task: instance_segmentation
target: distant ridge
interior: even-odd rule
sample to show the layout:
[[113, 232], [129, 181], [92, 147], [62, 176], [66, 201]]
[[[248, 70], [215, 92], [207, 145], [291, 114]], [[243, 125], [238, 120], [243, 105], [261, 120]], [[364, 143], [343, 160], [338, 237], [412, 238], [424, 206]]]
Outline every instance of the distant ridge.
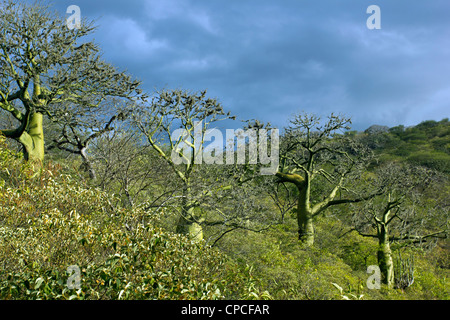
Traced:
[[365, 133], [370, 134], [375, 134], [384, 132], [388, 132], [389, 131], [389, 127], [388, 126], [376, 125], [372, 125], [364, 131]]

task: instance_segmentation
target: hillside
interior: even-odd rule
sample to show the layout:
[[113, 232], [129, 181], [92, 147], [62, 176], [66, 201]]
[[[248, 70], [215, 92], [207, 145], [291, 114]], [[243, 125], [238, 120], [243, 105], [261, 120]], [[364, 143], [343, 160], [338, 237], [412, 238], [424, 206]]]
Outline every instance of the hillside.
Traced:
[[[83, 6], [12, 0], [0, 0], [0, 289], [0, 300], [15, 300], [385, 300], [394, 299], [449, 300], [450, 286], [450, 124], [448, 118], [438, 121], [425, 121], [413, 127], [373, 125], [363, 132], [352, 131], [351, 110], [369, 110], [360, 121], [390, 114], [391, 119], [402, 118], [403, 109], [389, 107], [410, 100], [410, 119], [421, 119], [421, 111], [436, 103], [442, 115], [445, 97], [439, 89], [447, 84], [405, 82], [400, 77], [421, 72], [410, 65], [424, 67], [422, 62], [391, 63], [401, 52], [379, 55], [347, 27], [323, 29], [323, 22], [337, 22], [334, 10], [311, 10], [332, 15], [319, 20], [321, 27], [290, 28], [291, 22], [312, 23], [307, 10], [291, 11], [286, 4], [215, 10], [191, 3], [175, 4], [157, 2], [128, 5], [126, 10], [116, 1], [94, 6], [86, 0]], [[432, 50], [414, 50], [426, 56], [408, 55], [421, 62], [428, 61]], [[433, 79], [427, 64], [425, 74], [410, 80]], [[347, 7], [345, 17], [365, 15]], [[341, 54], [323, 55], [336, 52], [325, 48], [334, 44]], [[220, 17], [211, 22], [207, 15], [219, 12]], [[312, 34], [315, 45], [304, 47]], [[352, 58], [355, 53], [363, 54], [366, 60]], [[333, 68], [341, 62], [348, 63], [347, 68]], [[318, 64], [307, 57], [322, 56]], [[298, 31], [307, 31], [304, 37], [293, 36]], [[306, 111], [297, 111], [299, 99]], [[385, 66], [403, 67], [395, 72]], [[320, 114], [308, 113], [320, 106]], [[254, 57], [263, 51], [263, 61]], [[344, 105], [349, 115], [339, 113]], [[282, 10], [290, 15], [276, 17]], [[368, 85], [368, 73], [374, 82]], [[373, 32], [382, 37], [389, 33]]]
[[[377, 241], [351, 232], [351, 207], [345, 206], [330, 210], [316, 221], [317, 242], [312, 248], [299, 246], [294, 210], [287, 211], [282, 221], [272, 221], [272, 226], [259, 232], [238, 229], [225, 235], [211, 248], [174, 233], [172, 212], [163, 210], [157, 214], [144, 208], [147, 202], [128, 208], [123, 206], [114, 186], [101, 190], [86, 181], [85, 175], [73, 166], [64, 166], [65, 160], [55, 154], [38, 177], [23, 160], [21, 155], [9, 150], [2, 141], [0, 148], [0, 264], [0, 299], [253, 299], [448, 299], [450, 268], [448, 240], [440, 240], [427, 247], [407, 248], [393, 247], [395, 260], [398, 266], [414, 256], [414, 284], [404, 288], [390, 289], [383, 286], [380, 290], [369, 289], [366, 283], [368, 278], [367, 267], [376, 264]], [[421, 164], [448, 174], [450, 130], [448, 119], [438, 122], [428, 121], [411, 128], [398, 127], [380, 131], [352, 133], [374, 150], [383, 163], [394, 160]], [[67, 287], [67, 267], [76, 265], [80, 270], [81, 285], [73, 290]], [[218, 230], [213, 226], [204, 230], [206, 239]], [[448, 195], [449, 185], [445, 181], [440, 190]]]
[[[402, 273], [400, 265], [414, 258], [415, 282], [410, 287], [389, 291], [385, 286], [378, 290], [369, 290], [366, 284], [368, 278], [367, 267], [377, 263], [377, 243], [376, 239], [360, 237], [356, 232], [352, 232], [351, 218], [353, 207], [347, 206], [331, 210], [316, 222], [316, 232], [320, 235], [314, 248], [300, 249], [296, 237], [297, 228], [294, 209], [282, 223], [262, 234], [249, 233], [227, 237], [221, 244], [221, 248], [242, 263], [254, 264], [265, 287], [278, 299], [410, 299], [449, 299], [450, 246], [447, 239], [438, 242], [430, 248], [406, 248], [399, 244], [393, 249], [396, 272]], [[448, 175], [450, 167], [450, 124], [447, 118], [440, 121], [426, 121], [415, 126], [406, 128], [402, 126], [391, 128], [380, 126], [373, 126], [363, 132], [349, 131], [346, 135], [359, 139], [376, 153], [376, 160], [372, 168], [391, 162], [397, 162], [423, 166]], [[444, 212], [448, 211], [450, 186], [445, 178], [434, 191], [436, 197], [444, 198], [444, 210], [440, 216], [443, 224], [449, 224]]]
[[385, 130], [367, 130], [360, 134], [364, 136], [365, 141], [380, 157], [382, 161], [399, 160], [404, 160], [411, 163], [428, 167], [446, 173], [450, 173], [450, 123], [447, 117], [440, 121], [425, 121], [415, 126], [409, 127], [400, 126], [389, 128], [385, 127]]
[[11, 151], [5, 146], [4, 138], [0, 135], [0, 265], [0, 300], [26, 300], [72, 300], [209, 299], [249, 299], [262, 298], [253, 278], [245, 268], [237, 265], [218, 251], [157, 227], [159, 216], [145, 211], [141, 208], [127, 209], [120, 206], [115, 196], [89, 186], [63, 171], [60, 165], [49, 163], [37, 177], [28, 163], [24, 163], [22, 155]]

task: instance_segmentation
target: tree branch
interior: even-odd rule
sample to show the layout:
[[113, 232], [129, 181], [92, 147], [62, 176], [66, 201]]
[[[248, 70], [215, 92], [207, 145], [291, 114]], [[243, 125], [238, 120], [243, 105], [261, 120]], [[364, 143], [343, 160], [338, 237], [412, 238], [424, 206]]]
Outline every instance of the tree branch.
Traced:
[[278, 172], [274, 175], [276, 176], [283, 182], [289, 182], [295, 184], [296, 186], [301, 187], [304, 185], [305, 179], [301, 176], [297, 174], [287, 173]]

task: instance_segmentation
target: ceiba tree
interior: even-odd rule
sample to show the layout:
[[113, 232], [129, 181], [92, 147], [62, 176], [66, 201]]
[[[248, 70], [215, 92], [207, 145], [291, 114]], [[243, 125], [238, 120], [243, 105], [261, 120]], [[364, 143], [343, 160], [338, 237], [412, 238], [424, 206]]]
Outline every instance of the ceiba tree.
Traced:
[[[281, 141], [280, 152], [280, 166], [275, 175], [280, 183], [292, 183], [298, 190], [297, 208], [296, 212], [297, 216], [299, 240], [307, 246], [312, 246], [314, 242], [314, 219], [331, 206], [347, 203], [363, 201], [371, 196], [357, 197], [352, 193], [351, 185], [370, 162], [371, 154], [369, 150], [343, 134], [338, 134], [349, 129], [350, 119], [332, 114], [328, 118], [324, 123], [318, 115], [298, 114], [292, 118]], [[342, 198], [343, 193], [347, 194], [348, 198]]]
[[[206, 233], [209, 240], [215, 244], [225, 235], [235, 230], [241, 229], [255, 231], [260, 231], [266, 227], [267, 221], [272, 221], [265, 210], [265, 204], [260, 199], [260, 193], [249, 185], [250, 181], [258, 177], [255, 173], [259, 166], [246, 163], [238, 164], [236, 151], [229, 159], [222, 148], [216, 148], [212, 145], [223, 143], [217, 136], [211, 141], [219, 121], [235, 120], [234, 116], [224, 110], [220, 102], [206, 96], [206, 91], [193, 93], [183, 90], [161, 90], [155, 94], [150, 104], [141, 105], [142, 109], [134, 113], [132, 117], [136, 126], [145, 137], [149, 145], [165, 163], [171, 174], [165, 173], [165, 186], [173, 185], [173, 190], [168, 197], [162, 197], [164, 203], [178, 210], [177, 232], [197, 241], [203, 240]], [[256, 122], [247, 126], [249, 128], [262, 125]], [[152, 207], [158, 207], [162, 205], [158, 199]], [[210, 162], [212, 158], [222, 161]], [[230, 159], [232, 163], [225, 164]]]
[[62, 18], [51, 12], [48, 6], [30, 5], [10, 0], [4, 0], [0, 5], [0, 110], [8, 112], [18, 121], [17, 127], [12, 129], [4, 129], [0, 132], [8, 138], [14, 139], [22, 145], [25, 159], [41, 165], [44, 159], [44, 142], [43, 117], [47, 116], [56, 122], [61, 115], [59, 108], [63, 103], [70, 103], [89, 110], [95, 109], [108, 97], [116, 97], [131, 99], [140, 97], [139, 82], [101, 59], [98, 46], [92, 42], [84, 40], [96, 29], [84, 20], [79, 28], [69, 29]]
[[[156, 93], [149, 104], [144, 104], [138, 112], [133, 113], [132, 117], [135, 125], [147, 139], [148, 143], [168, 165], [180, 186], [181, 194], [180, 216], [177, 226], [177, 232], [188, 236], [196, 240], [203, 240], [203, 230], [201, 225], [204, 221], [202, 214], [195, 210], [201, 202], [200, 198], [209, 194], [213, 187], [204, 188], [200, 186], [198, 191], [199, 183], [194, 180], [197, 169], [201, 164], [195, 160], [202, 152], [205, 142], [206, 132], [218, 121], [235, 118], [224, 111], [222, 105], [216, 99], [206, 98], [206, 91], [191, 93], [181, 90], [163, 90]], [[182, 133], [177, 136], [173, 136], [177, 127]]]
[[395, 243], [400, 247], [415, 245], [421, 245], [429, 243], [431, 239], [448, 238], [449, 209], [437, 195], [442, 191], [442, 185], [446, 185], [445, 181], [438, 182], [441, 178], [446, 181], [446, 177], [439, 177], [437, 173], [425, 168], [404, 164], [388, 163], [378, 168], [373, 174], [367, 177], [367, 189], [371, 188], [377, 192], [377, 196], [363, 203], [355, 204], [352, 211], [352, 221], [353, 227], [350, 231], [356, 230], [361, 236], [374, 238], [378, 241], [377, 255], [378, 263], [382, 276], [383, 283], [390, 287], [394, 284], [395, 277], [394, 272], [394, 264], [391, 246]]

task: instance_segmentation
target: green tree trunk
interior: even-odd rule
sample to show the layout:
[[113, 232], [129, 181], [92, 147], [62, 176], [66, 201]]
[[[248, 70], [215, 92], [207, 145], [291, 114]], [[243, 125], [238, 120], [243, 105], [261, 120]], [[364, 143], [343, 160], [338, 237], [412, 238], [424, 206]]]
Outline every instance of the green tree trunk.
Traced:
[[379, 242], [378, 250], [377, 254], [378, 262], [382, 276], [382, 280], [388, 287], [392, 287], [394, 282], [394, 267], [393, 260], [388, 237], [387, 227], [382, 224], [379, 228], [378, 236]]
[[288, 174], [277, 172], [276, 175], [278, 177], [283, 181], [293, 183], [297, 188], [299, 193], [297, 205], [297, 215], [298, 231], [299, 239], [303, 245], [308, 247], [313, 246], [314, 242], [314, 236], [313, 213], [311, 209], [310, 202], [310, 178], [305, 179], [301, 176], [297, 174]]
[[28, 126], [28, 130], [25, 130], [17, 140], [21, 143], [23, 147], [23, 151], [25, 160], [30, 161], [33, 165], [42, 166], [44, 159], [44, 143], [43, 120], [43, 114], [35, 112], [30, 117]]
[[203, 231], [202, 227], [198, 222], [194, 215], [194, 207], [190, 201], [190, 189], [187, 185], [183, 191], [183, 197], [182, 204], [181, 208], [182, 212], [177, 224], [176, 232], [188, 236], [191, 240], [199, 241], [203, 240]]
[[313, 246], [314, 242], [314, 233], [313, 216], [312, 211], [310, 205], [310, 187], [309, 178], [297, 185], [299, 193], [298, 205], [297, 212], [297, 217], [298, 227], [299, 239], [304, 245], [308, 247]]
[[297, 218], [299, 239], [303, 244], [309, 247], [314, 244], [314, 233], [313, 218], [312, 213], [310, 209], [308, 197], [308, 188], [307, 184], [303, 184], [300, 186], [298, 186], [299, 194], [297, 212]]
[[314, 245], [314, 228], [312, 216], [311, 212], [308, 211], [303, 208], [299, 208], [297, 211], [298, 228], [299, 240], [305, 245], [309, 247]]
[[203, 240], [203, 231], [202, 227], [194, 218], [193, 212], [195, 208], [190, 208], [188, 209], [182, 208], [183, 212], [178, 221], [177, 225], [176, 232], [188, 236], [191, 240], [199, 241]]
[[186, 218], [182, 215], [179, 219], [177, 226], [177, 233], [179, 233], [187, 236], [191, 239], [197, 241], [201, 241], [203, 238], [203, 233], [202, 226], [198, 223], [192, 220], [193, 219]]

